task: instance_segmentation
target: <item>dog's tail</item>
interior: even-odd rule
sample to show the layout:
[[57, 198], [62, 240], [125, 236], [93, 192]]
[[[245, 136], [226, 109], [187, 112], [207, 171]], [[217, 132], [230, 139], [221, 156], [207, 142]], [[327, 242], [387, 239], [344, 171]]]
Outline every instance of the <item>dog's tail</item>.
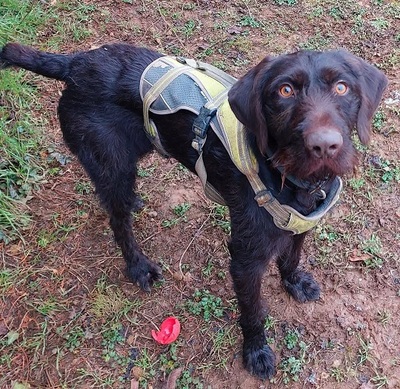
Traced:
[[7, 43], [0, 51], [0, 69], [14, 66], [22, 68], [47, 77], [60, 80], [64, 80], [67, 78], [69, 71], [69, 66], [72, 57], [71, 55], [55, 54], [39, 51], [27, 46], [16, 43]]

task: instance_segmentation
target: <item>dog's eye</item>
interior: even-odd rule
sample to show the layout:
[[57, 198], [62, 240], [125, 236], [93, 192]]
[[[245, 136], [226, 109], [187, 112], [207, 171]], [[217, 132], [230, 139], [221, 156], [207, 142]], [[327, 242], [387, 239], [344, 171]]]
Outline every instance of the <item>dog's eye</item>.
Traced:
[[294, 95], [294, 91], [291, 85], [287, 84], [283, 84], [279, 89], [279, 92], [282, 97], [288, 98]]
[[349, 88], [348, 87], [346, 83], [342, 82], [337, 82], [335, 86], [335, 92], [339, 95], [345, 95], [348, 91]]

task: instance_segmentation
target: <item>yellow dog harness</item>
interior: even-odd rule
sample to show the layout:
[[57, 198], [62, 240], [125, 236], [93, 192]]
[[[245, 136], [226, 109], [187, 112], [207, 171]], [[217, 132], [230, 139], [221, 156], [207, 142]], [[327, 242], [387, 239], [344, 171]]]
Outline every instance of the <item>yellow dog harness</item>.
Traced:
[[276, 226], [284, 230], [297, 234], [305, 232], [313, 228], [319, 221], [334, 205], [338, 201], [342, 186], [342, 182], [339, 177], [335, 178], [329, 193], [318, 208], [307, 216], [303, 215], [293, 208], [278, 201], [267, 188], [259, 177], [259, 167], [257, 159], [247, 141], [246, 131], [243, 125], [236, 117], [230, 107], [228, 99], [228, 91], [237, 79], [210, 65], [187, 59], [164, 56], [151, 63], [143, 72], [140, 82], [140, 92], [143, 103], [144, 124], [147, 134], [159, 152], [163, 155], [167, 155], [160, 141], [156, 126], [150, 117], [150, 113], [161, 115], [171, 114], [183, 109], [198, 115], [193, 125], [194, 137], [192, 145], [200, 154], [195, 166], [196, 171], [203, 185], [206, 195], [212, 200], [224, 205], [224, 199], [212, 186], [207, 180], [207, 175], [202, 156], [202, 149], [207, 137], [207, 131], [210, 126], [226, 149], [238, 170], [246, 176], [255, 193], [255, 199], [260, 207], [264, 207], [271, 215]]

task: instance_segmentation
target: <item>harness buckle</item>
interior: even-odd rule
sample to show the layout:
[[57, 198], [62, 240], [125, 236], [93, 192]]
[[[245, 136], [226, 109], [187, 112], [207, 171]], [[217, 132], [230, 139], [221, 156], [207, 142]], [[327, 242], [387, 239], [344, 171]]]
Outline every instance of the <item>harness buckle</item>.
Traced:
[[216, 108], [211, 110], [203, 106], [200, 110], [199, 114], [194, 121], [192, 126], [192, 130], [195, 135], [195, 137], [192, 142], [192, 147], [196, 149], [200, 153], [205, 142], [205, 141], [210, 123], [214, 116], [217, 110]]
[[274, 198], [269, 190], [265, 189], [257, 193], [254, 199], [255, 199], [259, 206], [262, 207], [266, 204], [267, 204], [271, 203], [274, 199]]

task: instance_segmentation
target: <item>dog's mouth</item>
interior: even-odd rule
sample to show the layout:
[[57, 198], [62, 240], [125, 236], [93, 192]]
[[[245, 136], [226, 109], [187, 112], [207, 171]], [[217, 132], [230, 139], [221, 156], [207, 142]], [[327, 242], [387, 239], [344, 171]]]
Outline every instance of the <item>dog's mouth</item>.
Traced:
[[300, 153], [289, 146], [277, 151], [269, 157], [273, 167], [279, 169], [285, 177], [292, 176], [298, 179], [306, 180], [312, 183], [325, 179], [327, 177], [341, 176], [353, 173], [358, 161], [357, 155], [353, 147], [348, 151], [345, 147], [333, 157], [327, 157], [319, 158], [305, 151]]

